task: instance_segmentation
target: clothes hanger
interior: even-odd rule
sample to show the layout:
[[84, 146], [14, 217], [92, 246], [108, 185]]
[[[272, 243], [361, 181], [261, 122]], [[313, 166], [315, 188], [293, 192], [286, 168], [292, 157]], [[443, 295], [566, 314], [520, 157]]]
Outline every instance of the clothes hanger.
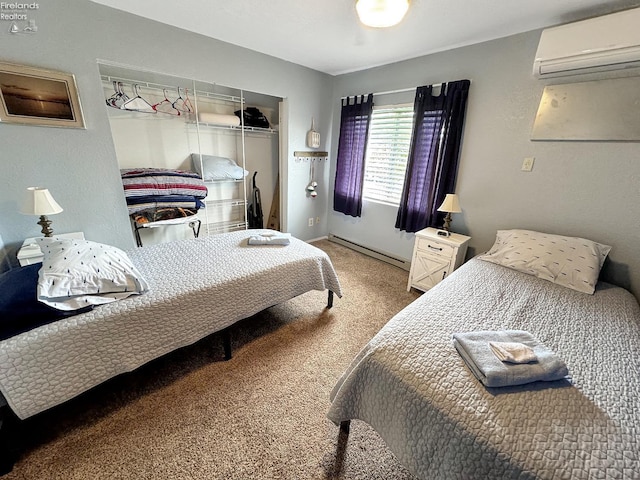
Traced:
[[181, 88], [177, 86], [178, 94], [178, 98], [173, 102], [172, 106], [177, 110], [184, 113], [193, 113], [193, 109], [190, 105], [191, 102], [184, 99], [181, 94]]
[[135, 96], [124, 102], [120, 108], [127, 110], [143, 112], [148, 113], [156, 113], [156, 110], [144, 99], [139, 95], [138, 89], [138, 85], [134, 84], [132, 87]]
[[117, 89], [117, 82], [113, 80], [112, 85], [113, 83], [114, 92], [110, 97], [106, 99], [106, 102], [107, 106], [114, 107], [115, 101], [117, 100], [119, 93]]
[[166, 89], [163, 89], [164, 99], [157, 103], [151, 106], [157, 112], [180, 116], [181, 112], [173, 106], [173, 104], [168, 98]]
[[106, 100], [106, 104], [111, 107], [120, 109], [123, 103], [129, 100], [129, 98], [122, 89], [122, 83], [115, 81], [113, 81], [114, 93]]
[[195, 111], [195, 109], [192, 104], [188, 95], [188, 89], [185, 88], [185, 98], [184, 102], [189, 111], [189, 113], [194, 113]]

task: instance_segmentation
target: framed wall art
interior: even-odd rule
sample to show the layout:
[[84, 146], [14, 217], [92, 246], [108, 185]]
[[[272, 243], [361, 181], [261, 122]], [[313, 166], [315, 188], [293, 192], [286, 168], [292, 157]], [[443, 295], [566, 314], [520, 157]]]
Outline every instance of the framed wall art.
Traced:
[[44, 126], [79, 128], [85, 128], [79, 97], [74, 76], [71, 74], [28, 66], [0, 62], [0, 123], [11, 123]]

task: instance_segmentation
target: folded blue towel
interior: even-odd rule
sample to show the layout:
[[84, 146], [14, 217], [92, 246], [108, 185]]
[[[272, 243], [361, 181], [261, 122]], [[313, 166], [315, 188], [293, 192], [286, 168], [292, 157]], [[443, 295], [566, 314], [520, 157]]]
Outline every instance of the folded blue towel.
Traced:
[[249, 237], [248, 242], [249, 245], [289, 245], [291, 240], [291, 235], [288, 233], [284, 233], [272, 234], [268, 233], [266, 234], [259, 234]]
[[[524, 384], [539, 381], [552, 381], [564, 378], [569, 373], [566, 364], [556, 354], [540, 343], [528, 331], [506, 330], [504, 331], [478, 331], [453, 334], [453, 343], [458, 352], [477, 378], [487, 387], [498, 387]], [[537, 362], [518, 364], [511, 364], [500, 361], [492, 351], [489, 342], [519, 342], [532, 348], [537, 358]]]

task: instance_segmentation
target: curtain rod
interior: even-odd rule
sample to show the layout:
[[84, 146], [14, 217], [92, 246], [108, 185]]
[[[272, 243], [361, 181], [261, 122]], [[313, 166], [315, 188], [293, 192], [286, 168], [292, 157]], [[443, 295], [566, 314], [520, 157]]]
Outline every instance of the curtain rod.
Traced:
[[[407, 88], [389, 91], [388, 91], [373, 93], [374, 96], [385, 95], [395, 94], [399, 93], [403, 93], [411, 91], [415, 91], [417, 87], [410, 87], [412, 88]], [[442, 86], [444, 82], [433, 84], [430, 86], [435, 87], [440, 87]], [[341, 97], [341, 101], [352, 96], [360, 96], [358, 95], [349, 95]]]

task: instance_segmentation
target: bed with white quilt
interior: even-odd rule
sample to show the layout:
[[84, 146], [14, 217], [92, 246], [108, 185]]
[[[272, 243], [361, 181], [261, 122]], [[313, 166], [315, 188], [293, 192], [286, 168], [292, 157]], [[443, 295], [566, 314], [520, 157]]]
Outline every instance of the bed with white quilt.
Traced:
[[[359, 419], [374, 427], [397, 458], [414, 474], [421, 479], [640, 479], [640, 311], [637, 300], [626, 290], [596, 280], [609, 247], [577, 238], [555, 236], [523, 231], [499, 231], [495, 246], [487, 254], [474, 258], [396, 315], [360, 352], [333, 388], [328, 418], [348, 432], [350, 419]], [[566, 370], [553, 378], [490, 388], [482, 368], [474, 370], [452, 342], [455, 334], [485, 335], [512, 331], [525, 332], [566, 366]], [[506, 370], [506, 381], [513, 366], [495, 358], [487, 360]]]
[[[88, 299], [80, 295], [72, 297], [73, 308], [82, 308], [85, 301], [92, 301], [91, 309], [29, 329], [0, 341], [0, 393], [17, 417], [24, 419], [57, 405], [121, 373], [130, 371], [164, 354], [197, 341], [272, 306], [312, 290], [329, 290], [329, 307], [334, 293], [341, 297], [340, 285], [332, 264], [325, 252], [298, 239], [267, 230], [249, 230], [156, 245], [130, 250], [123, 256], [115, 249], [100, 266], [92, 266], [90, 275], [122, 276], [111, 281], [124, 286], [120, 292], [104, 293], [105, 297], [114, 296], [116, 301], [100, 304], [105, 299], [98, 294]], [[50, 269], [51, 257], [64, 256], [65, 262], [91, 262], [94, 257], [86, 252], [114, 248], [81, 240], [66, 240], [62, 243], [53, 241], [42, 246], [45, 257], [38, 282], [42, 280], [42, 271]], [[51, 275], [47, 282], [72, 288], [61, 275]], [[107, 268], [127, 266], [127, 256], [131, 264], [114, 274], [106, 273]], [[262, 245], [249, 244], [249, 238], [265, 240]], [[49, 297], [48, 302], [53, 305], [61, 299]], [[281, 242], [270, 242], [270, 238], [286, 240]], [[82, 255], [72, 258], [82, 248]]]

